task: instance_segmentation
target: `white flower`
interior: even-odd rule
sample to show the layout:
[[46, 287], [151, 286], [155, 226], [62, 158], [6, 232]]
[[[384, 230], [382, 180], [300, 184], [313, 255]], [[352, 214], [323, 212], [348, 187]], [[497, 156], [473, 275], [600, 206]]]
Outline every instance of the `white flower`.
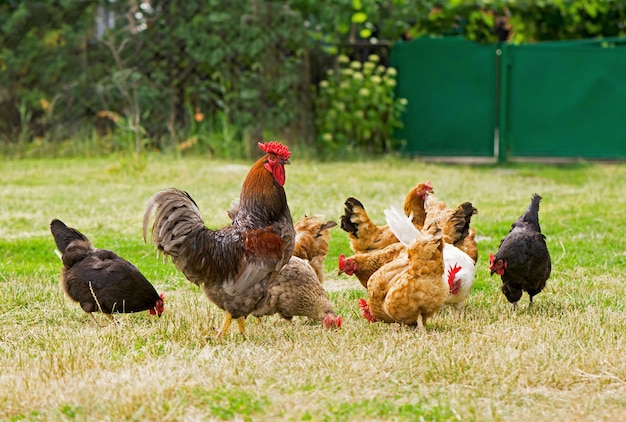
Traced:
[[369, 89], [365, 88], [360, 88], [358, 92], [360, 96], [369, 96], [370, 94], [370, 93]]
[[390, 87], [392, 87], [396, 86], [396, 81], [394, 79], [390, 78], [385, 78], [385, 84]]
[[391, 67], [390, 66], [387, 70], [387, 75], [392, 76], [396, 76], [397, 74], [397, 72], [395, 68]]
[[374, 75], [371, 77], [371, 81], [376, 84], [380, 84], [382, 80], [380, 76], [376, 75]]
[[329, 86], [329, 82], [326, 80], [324, 80], [320, 82], [320, 87], [323, 88], [327, 88]]
[[330, 133], [325, 133], [322, 135], [322, 139], [327, 142], [329, 142], [333, 140], [333, 135]]
[[353, 77], [354, 79], [359, 80], [363, 80], [363, 74], [359, 72], [354, 72]]
[[361, 69], [362, 66], [361, 62], [357, 61], [353, 61], [350, 63], [350, 67], [356, 70]]
[[350, 61], [349, 57], [345, 55], [342, 54], [337, 57], [337, 61], [340, 63], [349, 63]]
[[368, 56], [368, 60], [371, 62], [375, 63], [379, 62], [380, 58], [379, 56], [375, 54], [372, 54]]
[[400, 104], [406, 106], [408, 104], [408, 100], [405, 98], [399, 98], [398, 101]]

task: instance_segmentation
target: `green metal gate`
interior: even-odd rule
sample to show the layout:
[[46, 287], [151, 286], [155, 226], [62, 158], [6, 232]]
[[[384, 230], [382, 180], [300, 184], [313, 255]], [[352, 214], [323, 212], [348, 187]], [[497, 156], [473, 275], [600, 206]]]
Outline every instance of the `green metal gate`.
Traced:
[[449, 156], [453, 155], [494, 156], [494, 129], [496, 121], [496, 46], [476, 44], [463, 39], [451, 38], [421, 38], [410, 42], [397, 44], [392, 48], [391, 63], [398, 70], [397, 89], [398, 95], [408, 100], [403, 127], [398, 133], [399, 138], [407, 140], [405, 151], [409, 155]]
[[524, 45], [503, 45], [502, 112], [500, 122], [501, 151], [505, 157], [555, 157], [626, 158], [626, 46], [605, 41], [576, 40]]
[[[397, 95], [408, 99], [403, 128], [397, 134], [407, 141], [405, 152], [411, 155], [434, 156], [473, 156], [490, 157], [499, 151], [499, 158], [534, 157], [626, 158], [626, 39], [560, 41], [523, 45], [481, 45], [459, 38], [421, 38], [410, 42], [397, 44], [392, 48], [391, 63], [398, 71]], [[494, 149], [494, 132], [497, 128], [499, 133]]]

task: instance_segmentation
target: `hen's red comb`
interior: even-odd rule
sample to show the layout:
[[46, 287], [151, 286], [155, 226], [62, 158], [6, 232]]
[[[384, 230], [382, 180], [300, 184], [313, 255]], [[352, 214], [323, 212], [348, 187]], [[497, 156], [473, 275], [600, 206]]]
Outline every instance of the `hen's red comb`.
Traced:
[[260, 149], [267, 153], [271, 153], [279, 156], [284, 159], [290, 159], [290, 152], [287, 147], [287, 146], [275, 141], [263, 143], [259, 142], [258, 145]]
[[456, 275], [462, 268], [455, 263], [454, 267], [450, 266], [448, 272], [448, 281], [449, 287], [452, 287], [452, 285], [455, 280]]

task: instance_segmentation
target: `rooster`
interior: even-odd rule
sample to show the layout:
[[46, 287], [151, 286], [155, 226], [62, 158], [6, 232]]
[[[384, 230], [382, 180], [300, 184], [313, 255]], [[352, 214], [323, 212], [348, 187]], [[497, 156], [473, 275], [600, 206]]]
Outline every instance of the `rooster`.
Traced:
[[[351, 197], [345, 201], [344, 208], [344, 214], [341, 218], [341, 228], [348, 233], [350, 246], [354, 253], [365, 253], [384, 248], [388, 245], [399, 242], [387, 225], [377, 226], [368, 216], [362, 203], [355, 198]], [[412, 215], [413, 222], [420, 230], [423, 226], [425, 217], [424, 203], [428, 193], [432, 191], [432, 187], [429, 180], [425, 183], [422, 183], [410, 190], [405, 199], [404, 208], [406, 215]]]
[[67, 226], [61, 220], [53, 219], [50, 225], [50, 229], [63, 262], [62, 277], [62, 286], [68, 297], [74, 301], [79, 303], [82, 309], [87, 312], [96, 325], [99, 325], [92, 313], [100, 311], [111, 318], [113, 312], [124, 313], [138, 312], [148, 310], [151, 314], [160, 316], [164, 309], [164, 294], [158, 294], [152, 285], [134, 265], [109, 250], [94, 248], [88, 238], [77, 230]]
[[[475, 279], [476, 263], [468, 254], [448, 242], [444, 242], [443, 252], [444, 268], [447, 270], [443, 277], [448, 286], [448, 296], [445, 300], [445, 304], [453, 307], [458, 311], [462, 308], [471, 290]], [[398, 209], [392, 207], [384, 211], [390, 228], [403, 244], [408, 247], [416, 237], [420, 236], [420, 231], [413, 225], [411, 220], [407, 217]], [[452, 217], [453, 221], [456, 213], [463, 214], [465, 208], [457, 208], [456, 212]], [[447, 237], [443, 234], [443, 238]]]
[[370, 322], [381, 321], [392, 323], [396, 322], [409, 325], [417, 325], [421, 331], [425, 331], [426, 321], [439, 311], [448, 295], [448, 285], [444, 279], [443, 242], [441, 230], [433, 226], [428, 230], [424, 231], [414, 238], [407, 248], [407, 255], [387, 263], [371, 276], [368, 284], [369, 302], [362, 298], [359, 303], [364, 315]]
[[166, 256], [170, 256], [176, 267], [192, 282], [202, 286], [207, 298], [225, 311], [225, 317], [217, 338], [223, 337], [230, 325], [232, 318], [236, 318], [240, 333], [245, 333], [245, 317], [255, 312], [260, 303], [268, 295], [268, 285], [273, 282], [281, 269], [291, 258], [295, 241], [295, 232], [284, 189], [285, 179], [285, 165], [289, 164], [290, 152], [286, 146], [277, 142], [259, 143], [260, 150], [266, 152], [250, 169], [243, 183], [236, 212], [230, 225], [217, 230], [206, 228], [197, 205], [188, 193], [174, 188], [158, 192], [151, 197], [147, 204], [143, 222], [143, 234], [146, 241], [151, 215], [155, 214], [151, 232], [152, 243]]
[[[323, 216], [315, 215], [302, 217], [294, 226], [296, 235], [293, 255], [288, 263], [282, 267], [274, 281], [267, 284], [268, 295], [257, 307], [253, 314], [258, 317], [277, 313], [286, 319], [291, 320], [293, 316], [304, 316], [315, 321], [321, 321], [324, 326], [329, 329], [341, 327], [342, 317], [335, 315], [331, 302], [321, 285], [324, 273], [324, 261], [328, 252], [330, 236], [329, 230], [337, 224], [333, 221], [324, 221]], [[234, 200], [226, 213], [233, 221], [239, 211], [239, 200]]]
[[512, 225], [511, 229], [507, 235], [501, 242], [496, 255], [490, 254], [490, 275], [496, 274], [501, 276], [503, 293], [515, 310], [524, 290], [529, 294], [531, 306], [535, 295], [542, 291], [551, 272], [551, 260], [544, 236], [541, 232], [538, 213], [541, 196], [533, 194], [529, 207]]

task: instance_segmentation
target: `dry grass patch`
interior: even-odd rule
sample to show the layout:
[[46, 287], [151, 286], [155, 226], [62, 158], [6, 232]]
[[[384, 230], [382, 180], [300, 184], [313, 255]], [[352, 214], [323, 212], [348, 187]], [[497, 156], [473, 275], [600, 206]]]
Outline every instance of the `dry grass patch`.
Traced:
[[[326, 275], [331, 299], [344, 318], [343, 329], [331, 332], [297, 317], [292, 323], [271, 316], [260, 323], [249, 317], [247, 338], [233, 332], [220, 342], [211, 338], [223, 314], [175, 269], [155, 258], [155, 251], [141, 240], [141, 219], [146, 200], [156, 191], [172, 185], [189, 191], [197, 201], [208, 225], [215, 227], [228, 221], [223, 211], [237, 194], [249, 164], [215, 162], [198, 159], [172, 160], [150, 157], [143, 168], [121, 166], [110, 159], [1, 162], [0, 247], [4, 253], [0, 266], [0, 420], [420, 420], [618, 420], [626, 418], [626, 320], [623, 271], [626, 263], [623, 181], [626, 165], [609, 165], [472, 167], [427, 164], [415, 161], [379, 161], [371, 163], [327, 163], [297, 162], [287, 168], [287, 193], [294, 219], [306, 214], [325, 214], [327, 218], [339, 219], [347, 195], [361, 199], [375, 220], [382, 222], [385, 206], [401, 203], [409, 187], [430, 178], [438, 196], [452, 205], [470, 199], [479, 210], [474, 224], [480, 236], [478, 280], [461, 315], [446, 307], [432, 319], [424, 336], [413, 328], [392, 324], [370, 324], [361, 317], [356, 301], [367, 294], [357, 281], [336, 275], [337, 256], [348, 251], [347, 237], [334, 228]], [[162, 318], [150, 317], [147, 313], [118, 316], [119, 326], [99, 317], [102, 327], [96, 328], [77, 305], [64, 298], [59, 283], [60, 266], [47, 225], [56, 216], [85, 233], [97, 247], [112, 248], [136, 264], [168, 299]], [[540, 216], [554, 263], [554, 273], [531, 309], [526, 295], [515, 314], [500, 292], [498, 279], [489, 277], [485, 257], [495, 249], [513, 221], [527, 205], [532, 192], [543, 195]]]

